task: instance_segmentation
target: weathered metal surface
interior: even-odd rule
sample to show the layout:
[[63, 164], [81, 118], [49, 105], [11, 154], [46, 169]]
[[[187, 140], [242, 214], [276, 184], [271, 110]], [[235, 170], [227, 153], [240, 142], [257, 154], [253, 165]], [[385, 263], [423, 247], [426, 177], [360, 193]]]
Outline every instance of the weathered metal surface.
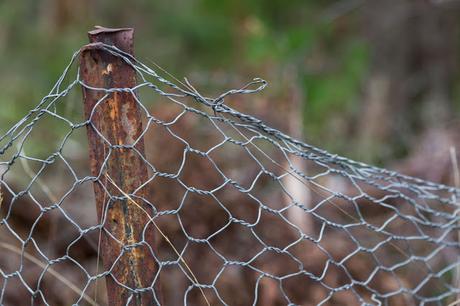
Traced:
[[[131, 299], [130, 305], [154, 305], [159, 299], [159, 290], [136, 290], [151, 287], [158, 271], [158, 265], [152, 253], [155, 249], [154, 228], [150, 223], [145, 231], [149, 218], [141, 209], [128, 200], [110, 199], [110, 195], [122, 196], [121, 192], [109, 182], [107, 175], [126, 193], [132, 193], [148, 179], [147, 168], [141, 157], [131, 148], [111, 148], [97, 132], [101, 133], [111, 145], [132, 145], [142, 133], [142, 123], [140, 111], [132, 94], [128, 92], [111, 93], [104, 101], [97, 103], [104, 96], [106, 92], [83, 88], [85, 117], [91, 122], [87, 129], [89, 144], [89, 152], [92, 174], [100, 178], [94, 185], [98, 218], [104, 221], [104, 230], [101, 242], [101, 256], [105, 271], [110, 271], [110, 275], [106, 277], [109, 305], [126, 305], [128, 300]], [[123, 51], [133, 54], [133, 29], [111, 29], [99, 28], [89, 33], [91, 43], [83, 49], [81, 55], [80, 70], [83, 82], [91, 87], [104, 88], [132, 88], [136, 83], [135, 71], [124, 62], [101, 48], [101, 42], [116, 46]], [[135, 146], [140, 153], [144, 155], [144, 143], [142, 139]], [[151, 215], [152, 208], [144, 202], [135, 200]], [[142, 241], [146, 242], [131, 249], [122, 248]], [[144, 196], [144, 190], [136, 191], [136, 196]]]

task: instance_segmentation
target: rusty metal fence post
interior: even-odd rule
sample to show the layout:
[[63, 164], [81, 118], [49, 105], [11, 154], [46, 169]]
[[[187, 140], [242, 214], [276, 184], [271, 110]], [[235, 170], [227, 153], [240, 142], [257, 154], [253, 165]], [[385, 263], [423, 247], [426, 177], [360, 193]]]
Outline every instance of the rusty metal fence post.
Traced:
[[[106, 277], [108, 305], [127, 305], [129, 300], [131, 305], [149, 305], [158, 304], [160, 291], [152, 287], [158, 272], [158, 264], [153, 255], [155, 237], [147, 213], [152, 216], [152, 208], [145, 203], [135, 201], [143, 207], [144, 212], [124, 197], [120, 189], [129, 194], [135, 191], [136, 196], [144, 196], [145, 191], [138, 188], [149, 179], [147, 168], [140, 154], [144, 155], [144, 143], [142, 139], [136, 142], [142, 131], [141, 113], [132, 92], [109, 92], [83, 87], [83, 94], [85, 118], [90, 122], [87, 129], [90, 162], [92, 175], [99, 178], [94, 183], [98, 219], [103, 222], [104, 229], [101, 236], [101, 257], [105, 271], [109, 272]], [[133, 28], [116, 29], [98, 28], [88, 33], [91, 43], [83, 48], [80, 57], [80, 70], [82, 81], [87, 85], [94, 88], [133, 88], [136, 84], [135, 70], [120, 58], [111, 54], [103, 48], [103, 44], [113, 45], [125, 52], [133, 55]], [[135, 143], [136, 150], [129, 148]], [[105, 100], [100, 101], [106, 94]]]

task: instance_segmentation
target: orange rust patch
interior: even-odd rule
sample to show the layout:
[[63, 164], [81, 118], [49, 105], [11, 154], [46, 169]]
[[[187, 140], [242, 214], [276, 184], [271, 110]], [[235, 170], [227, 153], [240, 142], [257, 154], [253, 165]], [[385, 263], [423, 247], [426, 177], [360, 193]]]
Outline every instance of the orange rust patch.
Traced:
[[118, 112], [115, 104], [114, 102], [116, 101], [110, 101], [108, 102], [110, 106], [110, 108], [109, 115], [112, 120], [115, 120], [118, 116]]

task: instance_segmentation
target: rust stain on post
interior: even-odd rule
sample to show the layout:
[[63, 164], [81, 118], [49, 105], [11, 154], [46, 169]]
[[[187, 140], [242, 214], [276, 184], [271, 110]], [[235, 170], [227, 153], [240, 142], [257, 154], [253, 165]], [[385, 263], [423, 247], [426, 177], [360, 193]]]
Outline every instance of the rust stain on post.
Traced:
[[[158, 264], [155, 260], [151, 250], [155, 250], [154, 230], [147, 216], [137, 207], [127, 200], [110, 200], [104, 188], [112, 195], [121, 196], [119, 190], [107, 181], [106, 173], [125, 193], [132, 193], [148, 179], [147, 169], [141, 157], [131, 148], [112, 148], [98, 135], [97, 130], [113, 145], [132, 145], [140, 136], [142, 132], [141, 114], [135, 98], [128, 92], [111, 93], [104, 101], [97, 103], [106, 94], [105, 92], [83, 88], [85, 118], [91, 122], [87, 129], [89, 144], [89, 152], [92, 175], [100, 178], [94, 185], [98, 218], [104, 221], [104, 230], [101, 239], [101, 256], [105, 271], [111, 271], [110, 275], [106, 277], [109, 305], [126, 305], [128, 300], [132, 296], [130, 305], [154, 305], [159, 298], [159, 289], [137, 290], [151, 287], [158, 271]], [[113, 45], [127, 53], [133, 54], [133, 28], [111, 29], [99, 27], [89, 32], [90, 44], [83, 48], [80, 60], [80, 72], [84, 83], [92, 87], [103, 88], [133, 88], [136, 84], [135, 71], [120, 58], [112, 55], [102, 48], [102, 43]], [[142, 139], [134, 146], [144, 156], [144, 143]], [[139, 200], [138, 203], [152, 216], [151, 207]], [[141, 242], [145, 242], [133, 248], [127, 249], [122, 247]], [[142, 189], [136, 192], [136, 196], [145, 196]], [[102, 165], [107, 158], [107, 165]]]

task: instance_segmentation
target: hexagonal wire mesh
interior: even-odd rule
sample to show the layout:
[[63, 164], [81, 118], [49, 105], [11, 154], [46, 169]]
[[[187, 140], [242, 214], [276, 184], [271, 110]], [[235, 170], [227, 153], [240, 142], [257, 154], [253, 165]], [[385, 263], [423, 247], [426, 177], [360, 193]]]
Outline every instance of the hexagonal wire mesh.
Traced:
[[[124, 303], [141, 304], [146, 295], [154, 304], [169, 305], [314, 305], [446, 305], [455, 300], [460, 292], [458, 285], [459, 222], [457, 198], [459, 190], [353, 161], [327, 152], [290, 137], [251, 116], [238, 111], [224, 103], [224, 99], [234, 95], [255, 93], [265, 88], [265, 81], [257, 79], [238, 90], [231, 90], [214, 99], [204, 97], [188, 83], [167, 80], [130, 55], [112, 46], [102, 45], [102, 49], [132, 67], [137, 74], [138, 84], [132, 88], [92, 88], [83, 82], [74, 62], [82, 50], [76, 53], [52, 90], [38, 105], [1, 137], [0, 165], [2, 196], [0, 231], [0, 287], [0, 303], [7, 305], [39, 304], [54, 305], [92, 305], [107, 304], [107, 288], [122, 288]], [[103, 111], [110, 97], [121, 93], [131, 96], [140, 110], [143, 127], [133, 144], [112, 143], [95, 122], [96, 114]], [[135, 190], [125, 190], [109, 172], [111, 158], [120, 152], [129, 152], [142, 161], [148, 172]], [[69, 104], [80, 99], [81, 87], [99, 92], [101, 96], [86, 121], [68, 112]], [[86, 128], [95, 131], [104, 156], [95, 175], [88, 170]], [[116, 205], [136, 216], [143, 216], [139, 233], [132, 235], [129, 220], [119, 219], [111, 213]], [[130, 263], [153, 273], [138, 281], [128, 272]], [[103, 204], [97, 218], [93, 186], [103, 194]], [[115, 245], [109, 261], [102, 249]], [[115, 227], [126, 232], [123, 238], [112, 232]], [[141, 138], [145, 143], [145, 150], [137, 147]], [[118, 175], [123, 175], [126, 165], [120, 165]], [[153, 105], [144, 102], [154, 99]]]

